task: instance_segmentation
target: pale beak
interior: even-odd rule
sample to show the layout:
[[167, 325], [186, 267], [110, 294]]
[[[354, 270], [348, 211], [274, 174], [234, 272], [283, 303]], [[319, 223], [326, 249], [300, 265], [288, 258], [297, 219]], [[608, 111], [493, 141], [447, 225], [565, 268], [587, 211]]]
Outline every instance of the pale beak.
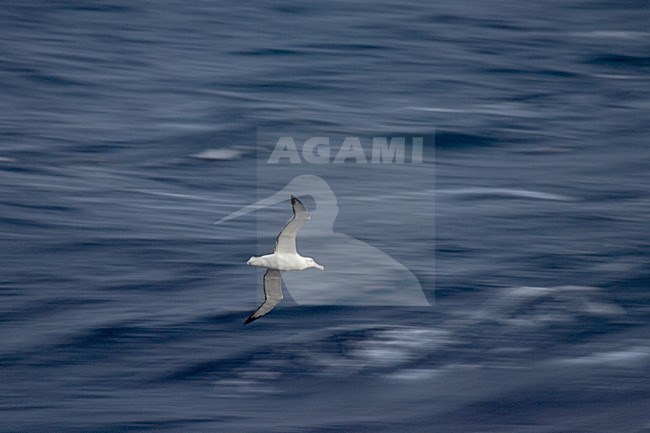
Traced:
[[315, 262], [313, 267], [319, 270], [324, 271], [324, 266], [320, 265], [316, 263]]

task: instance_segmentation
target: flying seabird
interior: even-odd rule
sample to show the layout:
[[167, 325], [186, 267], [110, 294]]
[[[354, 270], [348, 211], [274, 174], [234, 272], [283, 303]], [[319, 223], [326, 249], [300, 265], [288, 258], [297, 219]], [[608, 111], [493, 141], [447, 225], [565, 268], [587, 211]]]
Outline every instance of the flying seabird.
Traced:
[[248, 317], [244, 323], [247, 324], [269, 313], [283, 298], [281, 284], [281, 275], [285, 271], [303, 270], [309, 268], [315, 268], [323, 271], [324, 267], [315, 262], [312, 258], [299, 255], [296, 248], [296, 236], [298, 231], [310, 218], [309, 214], [303, 204], [292, 194], [291, 200], [293, 215], [277, 237], [274, 253], [258, 257], [253, 256], [247, 261], [248, 265], [267, 268], [263, 281], [264, 287], [265, 301], [259, 308]]
[[[286, 202], [286, 198], [292, 194], [298, 197], [309, 195], [313, 198], [314, 207], [309, 210], [310, 215], [319, 223], [304, 226], [300, 231], [301, 247], [307, 251], [317, 250], [320, 258], [326, 257], [328, 273], [313, 280], [311, 273], [294, 272], [282, 275], [282, 285], [291, 294], [291, 298], [299, 305], [418, 306], [431, 306], [418, 279], [411, 270], [391, 256], [369, 243], [333, 229], [339, 212], [339, 201], [334, 191], [325, 179], [314, 175], [300, 175], [295, 177], [277, 192], [256, 202], [235, 211], [217, 221], [217, 225], [240, 218], [252, 213]], [[357, 205], [356, 214], [361, 218], [368, 209]], [[345, 230], [348, 225], [338, 225]], [[414, 208], [405, 208], [408, 212]]]

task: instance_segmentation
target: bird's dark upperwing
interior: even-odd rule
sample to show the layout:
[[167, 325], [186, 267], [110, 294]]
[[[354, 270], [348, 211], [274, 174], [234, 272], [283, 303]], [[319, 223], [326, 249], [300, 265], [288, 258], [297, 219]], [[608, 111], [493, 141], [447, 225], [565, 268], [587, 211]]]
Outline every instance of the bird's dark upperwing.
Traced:
[[273, 309], [283, 298], [281, 286], [281, 271], [278, 270], [268, 269], [264, 276], [264, 285], [265, 301], [257, 310], [248, 317], [244, 323], [247, 324], [265, 315]]
[[297, 253], [296, 246], [296, 236], [298, 231], [310, 218], [309, 214], [303, 204], [293, 195], [291, 197], [291, 202], [293, 210], [293, 218], [288, 222], [280, 233], [277, 238], [274, 253]]

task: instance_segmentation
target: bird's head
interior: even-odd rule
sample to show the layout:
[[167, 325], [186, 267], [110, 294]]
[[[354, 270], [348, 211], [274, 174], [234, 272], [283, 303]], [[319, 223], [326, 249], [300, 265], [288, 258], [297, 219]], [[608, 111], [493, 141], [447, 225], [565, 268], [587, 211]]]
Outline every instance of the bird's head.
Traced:
[[322, 271], [324, 270], [324, 267], [321, 265], [315, 262], [312, 258], [308, 257], [305, 257], [304, 260], [307, 267], [312, 267]]

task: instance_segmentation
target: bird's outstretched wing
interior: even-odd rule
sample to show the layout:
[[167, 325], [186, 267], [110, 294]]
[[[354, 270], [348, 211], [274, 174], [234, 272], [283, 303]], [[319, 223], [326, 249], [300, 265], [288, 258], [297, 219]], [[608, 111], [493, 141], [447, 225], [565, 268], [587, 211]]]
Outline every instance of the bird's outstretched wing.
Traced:
[[296, 246], [296, 236], [298, 231], [310, 218], [309, 214], [303, 204], [293, 195], [291, 197], [291, 202], [293, 210], [293, 216], [278, 235], [274, 252], [277, 253], [297, 253]]
[[248, 317], [244, 323], [247, 324], [265, 315], [271, 311], [283, 298], [281, 286], [281, 271], [272, 269], [268, 269], [264, 276], [264, 285], [265, 301], [257, 310]]

